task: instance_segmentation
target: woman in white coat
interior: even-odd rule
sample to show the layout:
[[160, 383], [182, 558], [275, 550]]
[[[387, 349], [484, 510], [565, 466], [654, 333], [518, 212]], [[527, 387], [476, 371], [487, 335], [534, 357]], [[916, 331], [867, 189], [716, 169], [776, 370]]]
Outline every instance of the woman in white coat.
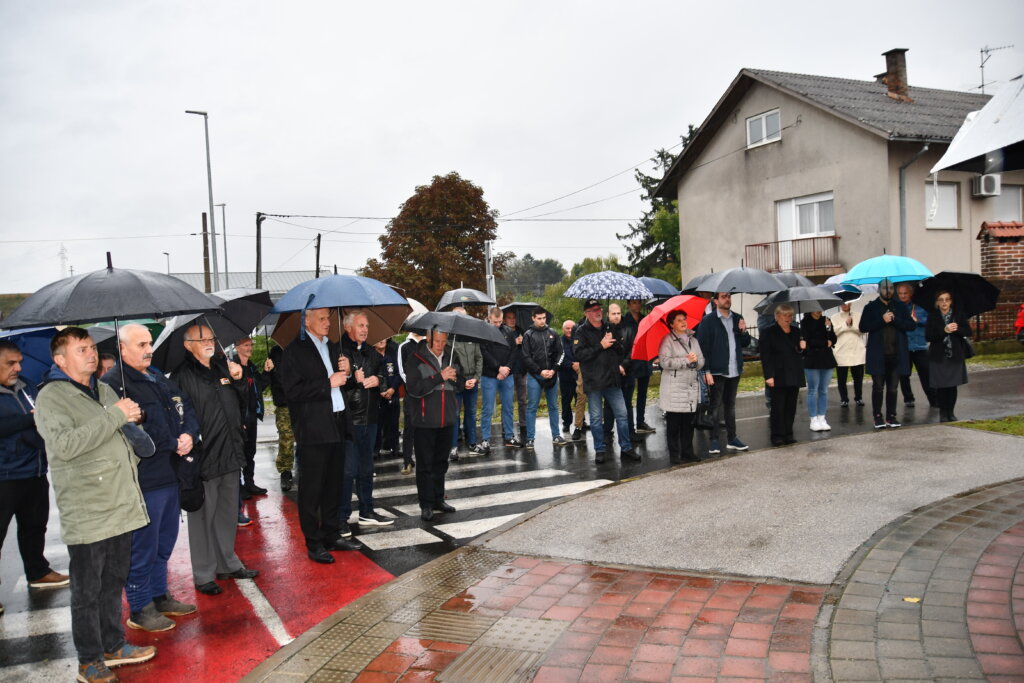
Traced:
[[693, 462], [699, 460], [695, 454], [693, 444], [694, 417], [700, 398], [700, 389], [698, 381], [698, 372], [704, 365], [704, 358], [696, 338], [689, 333], [686, 314], [683, 310], [669, 312], [665, 320], [670, 330], [659, 347], [659, 363], [662, 369], [659, 406], [666, 412], [667, 440], [670, 460], [674, 462]]
[[841, 407], [849, 407], [849, 397], [847, 391], [847, 373], [852, 374], [854, 389], [854, 401], [857, 406], [863, 406], [862, 392], [866, 351], [864, 334], [859, 330], [860, 314], [852, 311], [849, 302], [840, 305], [840, 311], [831, 317], [832, 326], [837, 338], [833, 352], [837, 365], [837, 376]]

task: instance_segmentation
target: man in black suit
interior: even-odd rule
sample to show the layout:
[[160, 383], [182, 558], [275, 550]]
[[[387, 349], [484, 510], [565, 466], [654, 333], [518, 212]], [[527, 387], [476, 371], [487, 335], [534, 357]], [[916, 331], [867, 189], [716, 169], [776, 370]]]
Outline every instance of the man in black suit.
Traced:
[[341, 537], [339, 507], [345, 459], [345, 441], [349, 436], [344, 398], [340, 388], [346, 383], [351, 367], [349, 360], [340, 354], [339, 345], [329, 340], [330, 308], [305, 310], [305, 328], [285, 350], [282, 357], [281, 380], [290, 411], [296, 442], [303, 449], [299, 463], [301, 484], [298, 496], [300, 526], [305, 537], [309, 559], [328, 565], [334, 562], [329, 550], [355, 550], [361, 547], [359, 543]]

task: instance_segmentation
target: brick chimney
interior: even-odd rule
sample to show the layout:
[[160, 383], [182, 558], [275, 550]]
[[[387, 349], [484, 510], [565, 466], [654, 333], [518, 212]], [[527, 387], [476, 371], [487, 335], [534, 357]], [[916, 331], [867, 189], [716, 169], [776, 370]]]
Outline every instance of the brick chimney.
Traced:
[[914, 101], [909, 96], [905, 53], [909, 50], [902, 48], [894, 48], [882, 54], [886, 59], [886, 71], [875, 76], [877, 82], [887, 85], [887, 96], [898, 101], [910, 103]]

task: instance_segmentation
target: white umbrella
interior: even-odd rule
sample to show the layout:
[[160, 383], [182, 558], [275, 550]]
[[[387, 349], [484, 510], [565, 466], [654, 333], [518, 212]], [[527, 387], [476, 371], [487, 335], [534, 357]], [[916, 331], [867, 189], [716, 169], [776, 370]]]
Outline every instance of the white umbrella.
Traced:
[[984, 173], [996, 173], [1024, 168], [1024, 78], [1018, 76], [1002, 87], [981, 110], [969, 114], [942, 157], [931, 169], [931, 173], [946, 169]]

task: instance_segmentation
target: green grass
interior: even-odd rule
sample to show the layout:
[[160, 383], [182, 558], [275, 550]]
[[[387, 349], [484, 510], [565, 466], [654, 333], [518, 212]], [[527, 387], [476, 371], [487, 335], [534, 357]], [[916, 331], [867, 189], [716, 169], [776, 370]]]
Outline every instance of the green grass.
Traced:
[[989, 368], [1003, 368], [1014, 367], [1024, 365], [1024, 350], [1017, 351], [977, 355], [967, 361], [968, 365]]
[[1024, 436], [1024, 414], [1006, 417], [1001, 419], [993, 420], [974, 421], [967, 423], [961, 423], [959, 426], [998, 433], [1019, 436]]

